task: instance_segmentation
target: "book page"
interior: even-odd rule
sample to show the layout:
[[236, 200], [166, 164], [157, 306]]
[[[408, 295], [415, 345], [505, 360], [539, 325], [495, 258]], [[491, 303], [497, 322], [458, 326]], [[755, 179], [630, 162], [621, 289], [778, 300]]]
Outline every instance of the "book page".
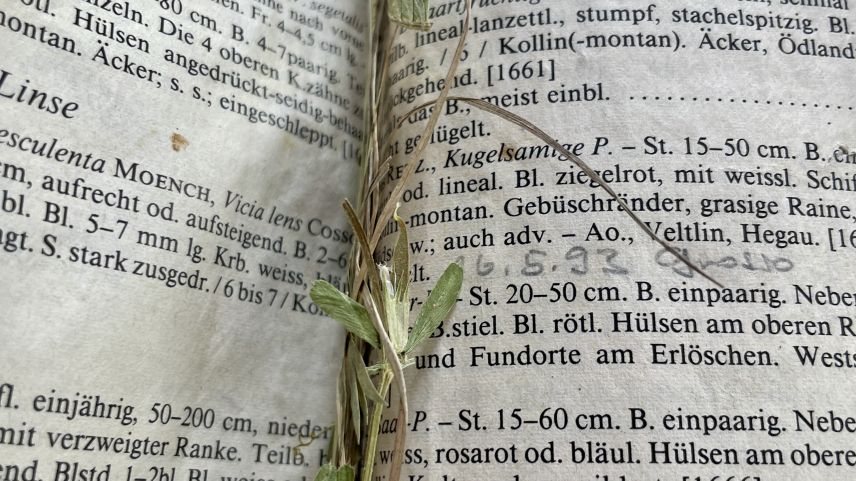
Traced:
[[367, 16], [358, 2], [259, 0], [58, 1], [13, 0], [0, 5], [0, 267], [0, 479], [16, 481], [131, 481], [298, 480], [313, 476], [326, 457], [329, 428], [335, 419], [335, 381], [341, 360], [342, 331], [309, 301], [308, 287], [316, 277], [341, 285], [352, 240], [339, 203], [355, 192], [355, 150], [360, 143]]
[[[408, 378], [410, 413], [408, 428], [407, 479], [464, 480], [848, 480], [855, 466], [853, 393], [856, 235], [856, 183], [853, 10], [847, 1], [498, 1], [476, 0], [466, 46], [451, 95], [477, 97], [529, 119], [590, 165], [653, 230], [723, 286], [702, 278], [641, 231], [595, 181], [560, 153], [518, 128], [459, 100], [448, 104], [399, 211], [408, 224], [413, 257], [413, 316], [448, 262], [464, 266], [465, 282], [456, 310], [418, 353]], [[390, 91], [392, 114], [401, 119], [412, 107], [437, 97], [463, 26], [464, 2], [432, 2], [433, 31], [403, 33], [393, 46]], [[392, 148], [399, 166], [409, 158], [429, 114], [424, 111], [407, 116]], [[390, 443], [379, 453], [378, 479], [383, 479]]]

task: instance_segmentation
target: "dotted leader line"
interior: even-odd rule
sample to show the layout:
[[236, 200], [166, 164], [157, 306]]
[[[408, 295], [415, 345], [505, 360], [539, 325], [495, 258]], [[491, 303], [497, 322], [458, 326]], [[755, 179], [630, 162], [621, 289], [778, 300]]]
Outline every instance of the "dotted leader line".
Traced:
[[729, 97], [709, 97], [687, 96], [630, 96], [628, 100], [635, 101], [675, 101], [705, 103], [723, 103], [746, 104], [766, 105], [787, 107], [806, 108], [845, 111], [854, 111], [854, 106], [804, 102], [784, 101], [733, 98]]

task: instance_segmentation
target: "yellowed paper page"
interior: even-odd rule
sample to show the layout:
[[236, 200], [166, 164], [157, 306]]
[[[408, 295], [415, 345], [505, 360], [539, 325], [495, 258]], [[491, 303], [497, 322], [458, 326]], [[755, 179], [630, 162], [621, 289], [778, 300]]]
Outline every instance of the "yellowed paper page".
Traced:
[[341, 199], [354, 194], [367, 28], [365, 10], [358, 2], [251, 0], [76, 1], [16, 0], [0, 4], [0, 273], [0, 479], [20, 481], [135, 481], [296, 480], [310, 478], [327, 456], [328, 429], [335, 417], [335, 380], [341, 356], [342, 331], [310, 302], [307, 289], [316, 277], [341, 285], [351, 238], [339, 206]]
[[[400, 211], [408, 224], [414, 259], [414, 311], [449, 262], [461, 262], [467, 279], [456, 311], [420, 352], [409, 375], [410, 425], [406, 471], [413, 479], [460, 480], [846, 480], [853, 479], [854, 309], [856, 305], [854, 179], [854, 15], [849, 2], [767, 1], [751, 2], [475, 1], [468, 40], [451, 95], [476, 97], [530, 119], [590, 165], [653, 230], [725, 286], [720, 287], [700, 277], [642, 233], [612, 199], [569, 160], [534, 137], [463, 102], [450, 102]], [[432, 32], [407, 32], [396, 41], [390, 88], [396, 117], [438, 95], [462, 28], [464, 2], [432, 2]], [[407, 160], [428, 115], [424, 112], [408, 117], [393, 149], [398, 164]], [[376, 473], [389, 461], [388, 444]]]

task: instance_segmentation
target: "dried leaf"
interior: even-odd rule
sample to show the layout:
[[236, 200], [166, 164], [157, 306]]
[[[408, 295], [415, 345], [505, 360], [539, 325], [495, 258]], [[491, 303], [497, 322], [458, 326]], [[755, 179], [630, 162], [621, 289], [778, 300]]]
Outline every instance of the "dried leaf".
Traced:
[[341, 466], [337, 469], [331, 464], [325, 464], [315, 476], [314, 481], [354, 481], [355, 477], [355, 472], [353, 467], [348, 465]]
[[319, 470], [314, 479], [314, 481], [337, 481], [337, 471], [335, 467], [331, 464], [324, 464]]
[[[380, 212], [376, 225], [384, 227], [394, 213], [395, 207], [401, 198], [411, 176], [415, 173], [416, 167], [420, 164], [419, 159], [433, 136], [431, 135], [444, 110], [443, 106], [449, 94], [466, 42], [468, 35], [471, 16], [471, 1], [465, 1], [466, 9], [462, 32], [458, 39], [456, 49], [445, 78], [443, 87], [436, 102], [438, 107], [433, 110], [416, 148], [411, 154], [404, 171]], [[369, 245], [373, 247], [377, 246], [383, 233], [383, 228], [374, 230]]]
[[677, 249], [655, 233], [627, 204], [625, 200], [586, 163], [576, 155], [572, 153], [548, 134], [528, 120], [500, 107], [494, 105], [489, 102], [476, 98], [449, 96], [445, 98], [441, 94], [438, 98], [416, 107], [402, 118], [406, 118], [413, 112], [432, 106], [440, 105], [447, 100], [463, 101], [479, 109], [497, 116], [528, 131], [569, 159], [575, 164], [593, 180], [597, 182], [602, 189], [621, 206], [623, 212], [627, 215], [650, 237], [695, 272], [720, 287], [726, 287], [721, 282], [714, 278]]
[[[368, 403], [364, 391], [360, 388], [359, 392], [355, 393], [359, 402], [360, 413], [364, 413], [363, 416], [367, 419], [369, 411]], [[359, 385], [359, 375], [357, 378]]]
[[405, 348], [405, 352], [409, 352], [426, 338], [430, 336], [437, 327], [444, 321], [455, 304], [462, 284], [463, 276], [463, 270], [458, 264], [452, 263], [445, 271], [426, 300], [421, 309]]
[[417, 29], [425, 31], [431, 28], [431, 23], [428, 18], [429, 12], [429, 0], [389, 0], [388, 10], [388, 14], [391, 20], [407, 28]]
[[368, 370], [362, 357], [355, 351], [357, 350], [352, 348], [348, 350], [348, 356], [351, 364], [352, 364], [356, 374], [356, 377], [363, 392], [370, 400], [377, 402], [384, 402], [371, 379]]
[[366, 309], [358, 303], [324, 280], [317, 280], [313, 284], [310, 294], [312, 301], [322, 309], [328, 316], [342, 324], [348, 331], [367, 342], [375, 348], [380, 348], [379, 338]]
[[382, 363], [375, 364], [366, 368], [370, 376], [379, 374], [380, 373], [385, 369], [389, 367], [387, 363], [384, 362]]
[[[386, 369], [390, 369], [389, 363], [383, 362], [372, 365], [366, 368], [370, 376], [376, 375], [381, 373]], [[407, 368], [415, 365], [415, 360], [411, 358], [402, 360], [402, 368]]]
[[399, 299], [396, 297], [395, 288], [392, 284], [388, 267], [384, 266], [379, 266], [381, 281], [383, 286], [385, 317], [386, 329], [395, 353], [397, 354], [402, 352], [407, 342], [409, 319], [409, 300], [405, 298]]
[[394, 219], [397, 223], [399, 228], [399, 235], [393, 253], [393, 269], [395, 288], [395, 293], [398, 300], [407, 299], [409, 290], [409, 272], [410, 268], [409, 259], [409, 244], [407, 232], [407, 227], [403, 219], [398, 216], [397, 207], [394, 215]]
[[335, 478], [334, 477], [335, 481], [355, 481], [355, 471], [353, 467], [348, 465], [344, 465], [339, 467], [337, 474]]
[[360, 439], [361, 435], [361, 415], [359, 399], [360, 394], [358, 389], [356, 372], [353, 365], [350, 365], [349, 373], [345, 375], [348, 377], [350, 406], [351, 416], [354, 429], [355, 438]]
[[342, 205], [347, 215], [357, 237], [362, 253], [362, 257], [369, 275], [370, 289], [372, 296], [378, 303], [382, 302], [380, 294], [381, 284], [378, 272], [377, 266], [374, 262], [372, 249], [369, 246], [367, 235], [357, 215], [349, 201], [345, 200]]

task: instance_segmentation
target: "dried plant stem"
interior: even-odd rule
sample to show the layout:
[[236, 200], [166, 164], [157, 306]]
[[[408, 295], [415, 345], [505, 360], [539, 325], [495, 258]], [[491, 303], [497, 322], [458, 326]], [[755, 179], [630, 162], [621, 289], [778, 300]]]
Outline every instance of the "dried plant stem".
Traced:
[[[389, 480], [399, 480], [406, 442], [406, 428], [408, 417], [408, 401], [403, 369], [397, 354], [383, 328], [381, 320], [377, 312], [377, 307], [373, 304], [375, 322], [382, 341], [386, 360], [392, 366], [392, 374], [398, 390], [399, 408], [396, 433], [393, 449], [393, 458], [391, 462]], [[370, 229], [370, 239], [366, 248], [370, 257], [379, 242], [383, 231], [383, 227], [392, 217], [409, 179], [415, 173], [419, 157], [427, 146], [433, 131], [442, 114], [442, 108], [433, 111], [418, 145], [408, 163], [404, 173], [377, 217], [369, 216], [375, 229]], [[471, 16], [471, 2], [467, 0], [464, 28], [458, 42], [454, 56], [446, 75], [444, 85], [438, 97], [438, 105], [442, 106], [451, 89], [465, 44]], [[377, 134], [379, 129], [376, 112], [373, 117], [375, 122], [373, 132], [374, 138], [375, 156], [381, 155]], [[374, 463], [374, 448], [370, 460], [365, 459], [365, 465], [369, 471], [369, 476], [364, 476], [363, 480], [370, 481], [371, 467]], [[370, 445], [377, 443], [378, 430], [372, 430], [368, 433]], [[385, 55], [382, 70], [385, 74], [389, 64], [389, 52]], [[362, 283], [358, 274], [356, 281], [357, 287]], [[396, 27], [390, 40], [390, 46], [395, 35]], [[380, 104], [376, 103], [375, 108], [379, 110]], [[383, 77], [380, 85], [384, 85]], [[372, 300], [367, 296], [368, 301]]]
[[[360, 155], [360, 179], [356, 210], [346, 201], [344, 207], [357, 239], [350, 252], [347, 290], [344, 294], [328, 283], [316, 281], [310, 294], [314, 293], [313, 300], [329, 315], [341, 323], [350, 331], [338, 379], [336, 428], [331, 443], [330, 462], [324, 465], [315, 480], [353, 479], [353, 467], [359, 462], [363, 462], [362, 479], [371, 480], [376, 457], [380, 425], [383, 417], [384, 401], [394, 381], [398, 394], [397, 427], [390, 469], [390, 479], [399, 479], [403, 462], [407, 431], [408, 407], [407, 393], [402, 364], [409, 365], [404, 343], [419, 344], [412, 339], [401, 339], [399, 335], [407, 330], [408, 315], [397, 314], [398, 319], [387, 319], [391, 312], [405, 312], [389, 303], [400, 303], [401, 299], [389, 297], [386, 287], [379, 278], [379, 266], [375, 264], [373, 256], [385, 226], [390, 220], [409, 180], [418, 165], [417, 160], [426, 147], [442, 111], [433, 112], [423, 134], [424, 138], [410, 159], [404, 174], [388, 197], [381, 192], [381, 181], [392, 159], [383, 153], [386, 136], [395, 126], [380, 114], [390, 102], [386, 92], [395, 38], [403, 29], [389, 23], [385, 14], [390, 0], [369, 0], [367, 4], [371, 20], [369, 46], [370, 61], [366, 74], [367, 95], [364, 105], [364, 123], [367, 134], [364, 138]], [[465, 31], [459, 40], [454, 59], [451, 63], [439, 98], [444, 99], [449, 94], [464, 46], [466, 35]], [[382, 351], [379, 380], [372, 381], [362, 358], [373, 353], [369, 345]], [[406, 267], [396, 269], [396, 284], [407, 278], [407, 262], [401, 262]], [[456, 293], [460, 288], [462, 273], [458, 267]], [[470, 20], [470, 0], [467, 0], [466, 26]], [[416, 26], [428, 27], [427, 19], [423, 18]], [[425, 7], [416, 13], [427, 16], [427, 1]], [[368, 408], [367, 393], [375, 404]], [[393, 326], [404, 325], [393, 330], [389, 327], [394, 320]], [[361, 301], [362, 305], [354, 305], [353, 301]], [[449, 305], [443, 315], [448, 315]]]
[[547, 133], [526, 119], [507, 110], [480, 99], [475, 98], [451, 96], [444, 98], [440, 95], [438, 98], [415, 107], [412, 112], [418, 111], [433, 105], [436, 111], [441, 109], [437, 105], [448, 100], [461, 101], [506, 120], [526, 130], [546, 143], [576, 164], [582, 170], [614, 199], [631, 219], [649, 236], [655, 241], [693, 270], [719, 287], [725, 286], [706, 273], [683, 254], [660, 237], [634, 212], [630, 208], [608, 183], [584, 161], [568, 150]]
[[[404, 378], [403, 369], [397, 352], [391, 341], [378, 311], [377, 306], [369, 295], [364, 295], [364, 302], [371, 305], [371, 318], [378, 332], [383, 349], [384, 360], [388, 363], [383, 372], [384, 379], [388, 373], [394, 380], [399, 391], [399, 410], [396, 437], [391, 464], [390, 479], [397, 480], [399, 476], [403, 457], [404, 445], [406, 441], [406, 427], [408, 411], [407, 406], [406, 384]], [[379, 431], [371, 431], [367, 434], [376, 443]], [[386, 395], [382, 393], [382, 397]]]
[[[361, 477], [362, 480], [370, 480], [373, 472], [377, 450], [377, 445], [379, 429], [383, 414], [384, 403], [375, 402], [367, 435], [367, 443], [364, 452], [363, 465], [363, 469]], [[386, 398], [392, 379], [392, 374], [390, 370], [384, 369], [381, 375], [381, 382], [379, 392], [382, 398]]]
[[[433, 111], [425, 128], [418, 144], [407, 163], [407, 168], [394, 189], [382, 210], [370, 239], [369, 245], [372, 249], [377, 247], [383, 232], [382, 227], [392, 218], [396, 205], [403, 194], [409, 179], [414, 174], [419, 162], [419, 158], [431, 139], [431, 135], [442, 114], [442, 109], [438, 108]], [[448, 96], [454, 82], [454, 78], [466, 41], [471, 15], [471, 5], [469, 0], [466, 3], [466, 14], [461, 34], [451, 63], [446, 75], [443, 88], [437, 99], [437, 105], [442, 106]]]
[[[394, 383], [398, 394], [398, 410], [392, 456], [389, 465], [389, 481], [399, 481], [402, 469], [407, 435], [408, 403], [404, 367], [412, 364], [411, 351], [429, 335], [451, 312], [463, 282], [463, 270], [454, 263], [448, 267], [429, 296], [409, 334], [409, 311], [406, 303], [409, 281], [409, 264], [406, 224], [396, 214], [396, 208], [424, 153], [448, 101], [460, 101], [507, 121], [531, 133], [571, 161], [603, 189], [645, 233], [698, 274], [722, 288], [720, 283], [688, 259], [684, 254], [656, 235], [600, 175], [551, 136], [523, 117], [480, 99], [450, 95], [469, 31], [472, 0], [465, 0], [466, 14], [455, 51], [445, 76], [445, 82], [437, 98], [411, 109], [396, 126], [383, 113], [391, 106], [386, 90], [395, 37], [401, 33], [401, 28], [384, 21], [387, 2], [396, 0], [369, 0], [371, 18], [370, 65], [367, 71], [368, 94], [364, 106], [364, 123], [366, 131], [360, 155], [361, 173], [356, 209], [347, 201], [342, 204], [357, 237], [350, 253], [347, 294], [323, 281], [316, 281], [311, 293], [314, 302], [350, 331], [337, 389], [337, 422], [331, 444], [330, 462], [322, 466], [315, 481], [353, 481], [358, 462], [363, 463], [360, 480], [371, 481], [376, 463], [380, 430], [387, 398]], [[428, 107], [433, 108], [415, 149], [406, 159], [404, 171], [388, 196], [384, 196], [380, 185], [393, 159], [387, 151], [392, 140], [410, 115]], [[375, 264], [374, 255], [387, 225], [395, 216], [400, 231], [390, 266]], [[381, 359], [369, 369], [364, 361], [374, 355]]]
[[398, 374], [395, 374], [395, 380], [403, 380], [398, 384], [399, 392], [399, 405], [398, 420], [396, 426], [396, 435], [393, 450], [394, 455], [390, 470], [390, 479], [399, 479], [402, 467], [406, 442], [408, 417], [408, 405], [407, 392], [403, 381], [404, 375], [399, 362], [398, 364]]

